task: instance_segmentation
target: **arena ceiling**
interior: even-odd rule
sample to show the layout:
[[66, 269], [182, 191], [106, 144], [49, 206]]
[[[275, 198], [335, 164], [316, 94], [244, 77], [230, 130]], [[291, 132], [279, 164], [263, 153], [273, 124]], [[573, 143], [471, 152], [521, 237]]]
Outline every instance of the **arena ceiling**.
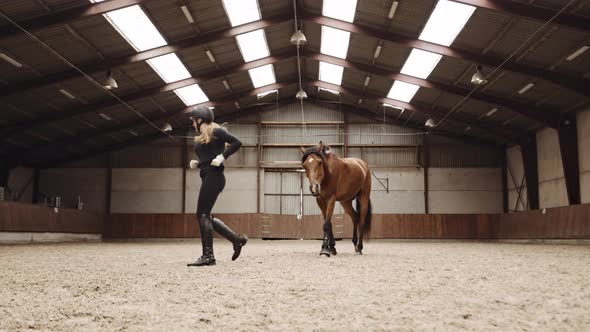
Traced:
[[[42, 166], [124, 147], [166, 135], [159, 130], [166, 123], [183, 130], [188, 124], [185, 113], [192, 104], [214, 105], [217, 117], [229, 122], [276, 100], [282, 103], [294, 102], [299, 86], [297, 48], [289, 42], [297, 24], [308, 42], [300, 47], [301, 85], [310, 100], [332, 100], [351, 112], [405, 126], [434, 131], [465, 140], [503, 145], [521, 143], [542, 126], [559, 128], [572, 114], [590, 104], [590, 2], [583, 0], [458, 0], [451, 2], [444, 0], [298, 0], [236, 0], [202, 1], [178, 0], [113, 0], [94, 3], [78, 0], [3, 0], [0, 4], [0, 108], [0, 157], [18, 164]], [[471, 80], [479, 65], [487, 84], [474, 85]], [[119, 87], [111, 90], [102, 88], [109, 71]], [[424, 127], [429, 118], [435, 127]]]

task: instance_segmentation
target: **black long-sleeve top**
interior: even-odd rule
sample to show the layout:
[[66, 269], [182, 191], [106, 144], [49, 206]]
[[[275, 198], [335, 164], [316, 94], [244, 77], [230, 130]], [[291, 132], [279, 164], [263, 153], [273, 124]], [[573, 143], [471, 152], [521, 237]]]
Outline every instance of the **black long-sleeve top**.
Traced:
[[[223, 128], [216, 128], [213, 132], [213, 138], [210, 143], [204, 144], [200, 142], [196, 142], [194, 148], [195, 153], [199, 161], [199, 167], [201, 170], [201, 174], [209, 170], [214, 169], [223, 170], [224, 166], [222, 163], [219, 167], [211, 166], [211, 162], [217, 155], [222, 154], [226, 160], [227, 159], [238, 150], [242, 145], [241, 141]], [[226, 149], [225, 145], [226, 143], [230, 144]]]

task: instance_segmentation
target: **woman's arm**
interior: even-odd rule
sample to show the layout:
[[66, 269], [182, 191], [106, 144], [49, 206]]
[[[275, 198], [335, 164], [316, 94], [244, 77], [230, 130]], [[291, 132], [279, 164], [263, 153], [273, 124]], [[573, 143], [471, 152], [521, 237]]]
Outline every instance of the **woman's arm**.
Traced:
[[225, 150], [222, 154], [225, 159], [226, 159], [233, 154], [239, 150], [242, 145], [241, 141], [226, 130], [221, 128], [217, 128], [214, 132], [214, 136], [224, 142], [229, 144]]

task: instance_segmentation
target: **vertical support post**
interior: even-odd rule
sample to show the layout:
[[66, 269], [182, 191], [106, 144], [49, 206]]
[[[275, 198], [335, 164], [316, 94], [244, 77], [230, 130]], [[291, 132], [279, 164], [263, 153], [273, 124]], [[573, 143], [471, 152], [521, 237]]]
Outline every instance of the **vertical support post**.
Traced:
[[580, 180], [579, 171], [578, 141], [577, 134], [577, 125], [575, 113], [561, 121], [558, 131], [559, 144], [567, 193], [569, 205], [581, 204]]
[[507, 151], [507, 147], [505, 146], [503, 147], [502, 156], [502, 179], [501, 177], [502, 185], [503, 208], [503, 213], [507, 213], [509, 212], [509, 208], [508, 185], [508, 174]]
[[348, 134], [348, 114], [347, 112], [343, 112], [343, 117], [344, 121], [343, 126], [343, 157], [346, 158], [348, 157], [348, 141], [349, 143]]
[[40, 169], [36, 167], [34, 170], [33, 179], [33, 187], [32, 200], [32, 204], [37, 204], [38, 202], [39, 195], [40, 177]]
[[5, 187], [7, 187], [10, 173], [10, 166], [6, 165], [1, 165], [0, 168], [0, 186]]
[[[186, 213], [186, 180], [187, 176], [188, 158], [188, 142], [186, 137], [185, 137], [181, 146], [182, 150], [181, 152], [182, 174], [182, 207], [181, 211], [183, 214]], [[188, 132], [187, 132], [185, 136], [188, 136]]]
[[429, 136], [427, 133], [423, 138], [423, 151], [424, 157], [423, 155], [424, 163], [423, 167], [424, 179], [424, 200], [425, 214], [429, 214], [429, 175], [428, 177], [430, 162], [430, 149]]
[[529, 204], [529, 209], [533, 210], [540, 208], [539, 199], [539, 188], [538, 165], [537, 147], [536, 136], [532, 136], [529, 140], [521, 145], [521, 151], [525, 176], [527, 191], [527, 196]]
[[259, 110], [257, 114], [258, 115], [257, 120], [257, 140], [256, 144], [257, 154], [256, 162], [257, 174], [257, 213], [260, 214], [261, 212], [261, 183], [260, 185], [261, 177], [261, 146], [262, 148], [261, 139], [261, 114]]
[[109, 214], [111, 213], [111, 203], [112, 181], [112, 157], [110, 152], [106, 154], [107, 162], [107, 166], [106, 187], [106, 213]]

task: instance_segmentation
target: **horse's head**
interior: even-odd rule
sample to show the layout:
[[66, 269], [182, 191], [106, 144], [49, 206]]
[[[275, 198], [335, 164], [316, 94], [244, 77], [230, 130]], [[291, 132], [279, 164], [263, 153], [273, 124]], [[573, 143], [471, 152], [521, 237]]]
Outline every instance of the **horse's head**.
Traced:
[[302, 165], [305, 170], [307, 176], [310, 183], [309, 188], [312, 195], [316, 196], [320, 195], [321, 189], [321, 184], [325, 176], [325, 173], [326, 151], [330, 149], [324, 145], [321, 141], [318, 146], [311, 147], [307, 149], [301, 147], [301, 151], [303, 154], [302, 161]]

